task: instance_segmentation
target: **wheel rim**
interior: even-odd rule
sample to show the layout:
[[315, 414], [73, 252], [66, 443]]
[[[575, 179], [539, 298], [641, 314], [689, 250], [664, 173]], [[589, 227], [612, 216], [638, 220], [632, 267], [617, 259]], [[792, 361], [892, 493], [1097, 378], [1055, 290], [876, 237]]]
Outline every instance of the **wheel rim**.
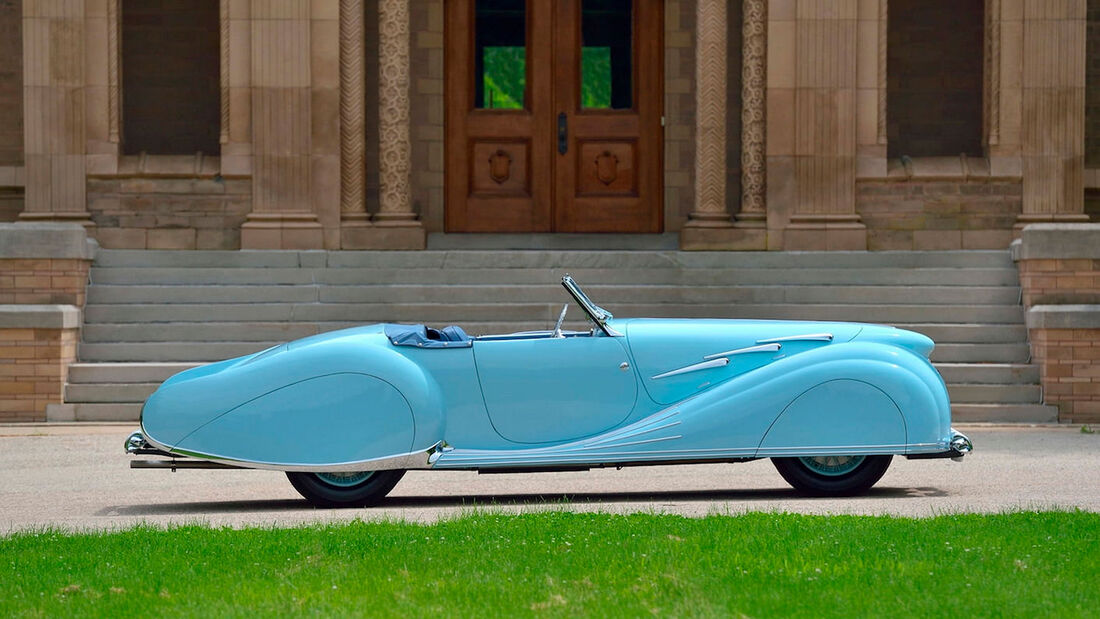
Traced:
[[369, 479], [375, 473], [372, 471], [363, 471], [359, 472], [344, 472], [316, 473], [317, 478], [326, 483], [334, 486], [343, 487], [350, 487], [355, 486]]
[[807, 469], [814, 473], [825, 476], [841, 476], [850, 473], [859, 467], [867, 456], [857, 456], [831, 455], [827, 456], [801, 457], [799, 460]]

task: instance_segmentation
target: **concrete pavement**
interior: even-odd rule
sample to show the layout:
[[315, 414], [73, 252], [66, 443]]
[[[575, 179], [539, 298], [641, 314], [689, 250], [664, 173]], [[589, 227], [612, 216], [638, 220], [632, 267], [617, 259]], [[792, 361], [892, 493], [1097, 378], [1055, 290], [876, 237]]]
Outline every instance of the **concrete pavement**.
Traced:
[[806, 498], [794, 494], [767, 460], [741, 464], [642, 467], [594, 470], [587, 472], [481, 475], [471, 472], [410, 471], [379, 508], [316, 511], [298, 496], [282, 473], [269, 471], [193, 470], [185, 471], [131, 470], [122, 445], [133, 424], [76, 425], [0, 426], [0, 533], [48, 526], [69, 529], [111, 529], [142, 523], [206, 523], [218, 526], [285, 526], [305, 522], [390, 518], [427, 522], [482, 508], [514, 512], [547, 509], [622, 512], [644, 511], [676, 513], [690, 516], [751, 511], [776, 511], [924, 516], [958, 512], [998, 512], [1017, 509], [1078, 508], [1100, 513], [1100, 433], [1086, 434], [1075, 427], [960, 426], [975, 442], [975, 452], [960, 464], [948, 460], [916, 461], [895, 458], [889, 471], [868, 496], [839, 499]]

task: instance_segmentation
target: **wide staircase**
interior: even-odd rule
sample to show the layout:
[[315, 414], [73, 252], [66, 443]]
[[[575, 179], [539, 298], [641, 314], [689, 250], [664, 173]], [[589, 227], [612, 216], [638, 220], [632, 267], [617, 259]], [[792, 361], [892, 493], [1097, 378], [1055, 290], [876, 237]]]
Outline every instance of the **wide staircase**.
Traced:
[[1042, 405], [1037, 366], [1031, 363], [1017, 273], [1008, 251], [918, 252], [821, 252], [536, 251], [486, 250], [399, 252], [247, 251], [137, 251], [103, 250], [92, 267], [78, 362], [71, 367], [63, 405], [51, 407], [50, 419], [137, 420], [142, 401], [167, 377], [192, 365], [251, 353], [284, 341], [348, 326], [386, 321], [460, 325], [473, 335], [551, 327], [566, 297], [558, 282], [563, 273], [571, 273], [599, 303], [620, 317], [695, 317], [842, 320], [890, 324], [924, 333], [938, 342], [932, 359], [947, 382], [956, 421], [1047, 422], [1056, 420], [1056, 408]]

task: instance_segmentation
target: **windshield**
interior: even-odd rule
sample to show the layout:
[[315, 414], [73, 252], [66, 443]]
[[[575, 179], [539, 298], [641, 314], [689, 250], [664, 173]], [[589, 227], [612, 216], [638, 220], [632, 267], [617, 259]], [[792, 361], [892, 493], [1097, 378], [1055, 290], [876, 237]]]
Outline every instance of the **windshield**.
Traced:
[[611, 313], [595, 304], [591, 300], [570, 275], [565, 275], [562, 279], [562, 284], [574, 299], [581, 307], [592, 321], [608, 336], [617, 336], [622, 335], [608, 326], [607, 322], [614, 317]]

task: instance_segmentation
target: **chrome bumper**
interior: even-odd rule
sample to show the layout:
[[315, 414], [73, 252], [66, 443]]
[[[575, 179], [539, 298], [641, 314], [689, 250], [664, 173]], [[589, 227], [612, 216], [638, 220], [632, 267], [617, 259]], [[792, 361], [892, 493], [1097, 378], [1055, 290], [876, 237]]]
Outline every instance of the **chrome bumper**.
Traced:
[[972, 441], [965, 435], [951, 427], [951, 437], [948, 441], [949, 450], [941, 452], [914, 454], [908, 455], [906, 459], [938, 459], [949, 458], [956, 462], [961, 462], [966, 455], [972, 452], [973, 448]]

